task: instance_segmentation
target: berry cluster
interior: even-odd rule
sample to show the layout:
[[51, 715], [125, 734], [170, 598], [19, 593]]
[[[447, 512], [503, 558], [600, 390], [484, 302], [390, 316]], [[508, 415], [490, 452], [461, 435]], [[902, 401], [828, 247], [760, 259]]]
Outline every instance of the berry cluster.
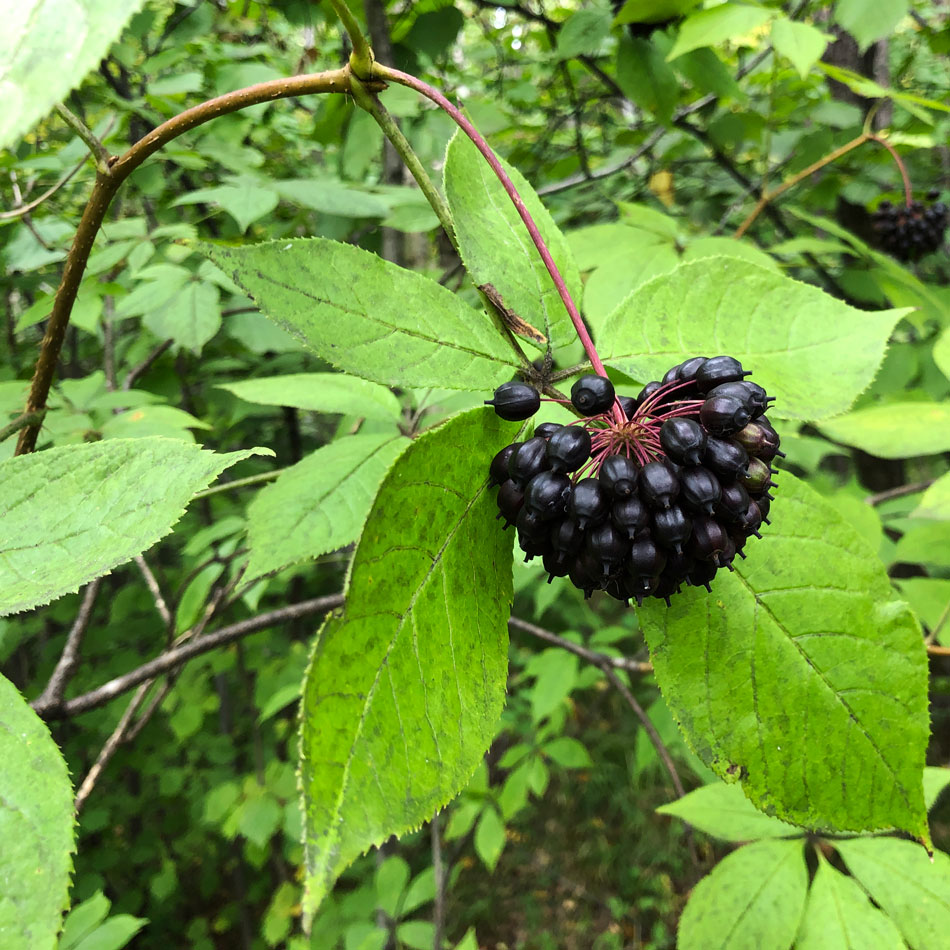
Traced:
[[949, 217], [947, 205], [940, 201], [926, 206], [917, 199], [905, 205], [896, 205], [886, 200], [881, 202], [872, 216], [871, 222], [877, 243], [884, 250], [902, 260], [914, 260], [941, 247]]
[[[541, 423], [531, 439], [505, 446], [490, 463], [490, 484], [498, 486], [497, 505], [505, 528], [514, 523], [526, 561], [540, 556], [550, 579], [565, 576], [588, 597], [598, 588], [627, 603], [652, 596], [668, 600], [684, 583], [708, 588], [719, 567], [732, 568], [732, 561], [768, 517], [773, 482], [771, 463], [779, 452], [779, 436], [763, 414], [772, 400], [732, 356], [694, 357], [670, 369], [661, 380], [648, 383], [636, 398], [617, 396], [607, 377], [590, 375], [580, 378], [571, 389], [571, 404], [584, 418], [567, 425]], [[540, 395], [528, 384], [513, 382], [501, 385], [489, 403], [501, 417], [512, 421], [528, 419], [540, 408]]]

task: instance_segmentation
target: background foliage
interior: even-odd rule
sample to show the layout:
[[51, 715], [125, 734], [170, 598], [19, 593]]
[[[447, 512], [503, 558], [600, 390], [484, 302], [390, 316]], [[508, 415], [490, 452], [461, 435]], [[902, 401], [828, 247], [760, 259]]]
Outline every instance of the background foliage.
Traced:
[[[165, 147], [126, 183], [98, 239], [73, 315], [35, 465], [50, 466], [49, 530], [70, 534], [138, 505], [147, 513], [102, 553], [107, 576], [71, 594], [83, 579], [46, 564], [61, 583], [19, 587], [15, 523], [14, 437], [0, 443], [4, 495], [3, 610], [53, 603], [0, 620], [1, 671], [46, 717], [79, 795], [78, 840], [62, 947], [434, 947], [659, 947], [685, 946], [777, 946], [848, 946], [940, 947], [950, 928], [945, 854], [931, 867], [919, 846], [895, 838], [807, 841], [715, 777], [752, 738], [730, 730], [718, 748], [702, 748], [686, 720], [704, 677], [690, 665], [719, 620], [697, 627], [692, 590], [672, 607], [635, 613], [545, 580], [539, 565], [515, 563], [506, 706], [493, 694], [471, 725], [489, 754], [470, 749], [465, 790], [428, 826], [425, 808], [406, 808], [399, 827], [418, 829], [354, 861], [316, 912], [311, 937], [303, 936], [302, 825], [297, 796], [298, 696], [333, 691], [332, 649], [347, 650], [378, 617], [331, 617], [323, 651], [309, 655], [317, 620], [343, 588], [354, 541], [406, 519], [421, 489], [377, 486], [398, 456], [424, 470], [437, 441], [449, 462], [424, 476], [473, 493], [488, 461], [465, 446], [513, 439], [480, 410], [408, 440], [480, 400], [514, 369], [498, 335], [476, 317], [480, 298], [429, 207], [388, 150], [373, 119], [343, 96], [309, 96], [253, 106], [201, 126]], [[450, 92], [550, 210], [539, 218], [558, 259], [621, 386], [645, 381], [694, 350], [735, 350], [782, 399], [787, 469], [770, 535], [736, 578], [717, 578], [715, 592], [754, 611], [757, 572], [786, 570], [790, 592], [768, 591], [779, 627], [783, 612], [888, 642], [860, 669], [841, 644], [842, 688], [904, 689], [920, 725], [924, 702], [912, 666], [921, 628], [930, 643], [930, 735], [924, 791], [934, 845], [950, 848], [947, 784], [950, 567], [950, 475], [946, 474], [950, 309], [945, 252], [906, 266], [872, 248], [868, 209], [904, 194], [892, 157], [868, 141], [785, 191], [733, 241], [759, 196], [860, 135], [868, 116], [903, 158], [917, 194], [950, 192], [946, 11], [928, 2], [652, 3], [497, 6], [486, 1], [366, 3], [365, 14], [377, 56]], [[294, 2], [151, 2], [124, 8], [99, 46], [84, 44], [66, 103], [116, 153], [186, 107], [247, 84], [342, 64], [349, 51], [328, 7]], [[29, 92], [16, 141], [0, 124], [0, 249], [5, 309], [0, 394], [3, 423], [20, 413], [52, 296], [95, 172], [84, 144], [50, 105], [69, 91], [64, 83]], [[513, 215], [446, 115], [394, 85], [381, 96], [456, 212], [462, 261], [558, 347], [558, 369], [584, 357], [538, 268]], [[322, 247], [322, 265], [366, 278], [339, 283], [339, 297], [365, 296], [364, 321], [341, 341], [321, 314], [337, 300], [290, 302], [300, 319], [272, 324], [257, 309], [273, 306], [253, 275], [285, 264], [303, 244]], [[157, 655], [245, 622], [252, 626], [132, 692], [81, 698]], [[918, 727], [871, 698], [858, 718], [884, 750], [925, 741]], [[68, 636], [80, 623], [85, 635], [64, 708], [41, 703]], [[853, 773], [834, 806], [858, 827], [876, 806], [867, 773]], [[484, 571], [464, 597], [501, 629], [506, 583]], [[67, 856], [60, 842], [44, 909], [51, 921], [66, 902]], [[43, 729], [4, 679], [1, 723]], [[154, 505], [137, 490], [155, 465], [181, 475]], [[68, 801], [50, 801], [39, 825], [51, 839], [68, 834]], [[655, 664], [686, 673], [662, 699], [645, 663], [649, 643]], [[645, 711], [676, 769], [671, 777], [625, 695]], [[483, 552], [506, 541], [487, 516], [466, 543]], [[741, 664], [717, 677], [730, 713], [745, 680]], [[442, 629], [439, 600], [423, 584], [419, 623]], [[746, 314], [767, 299], [747, 336], [729, 336], [729, 309]], [[824, 696], [813, 679], [800, 699], [776, 691], [774, 703], [809, 709]], [[360, 547], [349, 589], [373, 582], [371, 549]], [[25, 88], [16, 58], [1, 56], [0, 89]], [[832, 751], [850, 747], [851, 718], [830, 729]], [[397, 585], [419, 570], [407, 560], [389, 575]], [[898, 822], [919, 834], [918, 801]], [[36, 753], [63, 782], [52, 746]], [[85, 449], [96, 478], [68, 463]], [[774, 653], [775, 683], [795, 658]], [[750, 630], [741, 607], [720, 622]], [[465, 341], [457, 362], [431, 357]], [[879, 613], [897, 591], [911, 606]], [[750, 881], [776, 884], [750, 903]], [[95, 508], [87, 497], [93, 481], [105, 492]], [[409, 329], [396, 343], [377, 326]], [[628, 292], [656, 280], [618, 310]], [[27, 214], [22, 207], [61, 185]]]

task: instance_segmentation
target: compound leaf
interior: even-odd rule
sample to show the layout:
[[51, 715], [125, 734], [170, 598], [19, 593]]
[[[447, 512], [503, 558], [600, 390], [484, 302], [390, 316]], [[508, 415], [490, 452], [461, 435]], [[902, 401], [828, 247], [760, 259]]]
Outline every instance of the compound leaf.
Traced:
[[932, 860], [921, 845], [905, 840], [883, 837], [879, 838], [863, 838], [833, 842], [851, 873], [898, 927], [907, 943], [915, 950], [942, 950], [950, 933], [950, 855], [936, 850]]
[[306, 911], [311, 915], [342, 870], [370, 846], [423, 823], [462, 789], [491, 741], [504, 698], [507, 666], [507, 622], [512, 595], [510, 538], [497, 528], [493, 500], [487, 489], [486, 460], [514, 438], [517, 428], [478, 408], [457, 416], [416, 440], [386, 476], [369, 515], [352, 564], [344, 612], [328, 619], [317, 637], [305, 680], [301, 708], [301, 779], [305, 827], [304, 840], [307, 881]]
[[182, 440], [153, 437], [134, 439], [111, 439], [96, 443], [60, 447], [0, 462], [0, 484], [5, 485], [0, 502], [0, 520], [5, 528], [0, 543], [0, 615], [26, 610], [72, 591], [148, 549], [172, 528], [195, 492], [206, 487], [220, 472], [248, 456], [267, 451], [255, 449], [218, 455]]
[[0, 115], [0, 149], [4, 149], [46, 115], [57, 102], [63, 99], [104, 56], [128, 20], [142, 5], [142, 0], [19, 0], [5, 6], [3, 28], [0, 32], [0, 101], [4, 102]]
[[66, 765], [47, 728], [8, 680], [0, 675], [0, 756], [4, 765], [0, 772], [0, 863], [0, 945], [6, 950], [46, 950], [55, 946], [62, 913], [67, 904], [74, 836], [73, 795]]
[[680, 919], [677, 944], [678, 950], [789, 950], [797, 932], [805, 903], [808, 884], [808, 872], [804, 858], [802, 841], [774, 839], [749, 844], [728, 855], [694, 889]]
[[805, 912], [796, 944], [796, 950], [855, 950], [873, 947], [879, 950], [906, 950], [906, 946], [892, 920], [872, 904], [856, 881], [833, 868], [824, 858], [820, 858], [817, 871], [810, 888]]
[[252, 578], [347, 545], [356, 539], [383, 475], [408, 444], [408, 440], [400, 436], [382, 435], [355, 435], [337, 440], [319, 449], [283, 472], [275, 483], [261, 490], [248, 508], [248, 531], [250, 555], [247, 577]]
[[625, 298], [606, 320], [600, 337], [605, 361], [638, 380], [660, 379], [670, 366], [691, 356], [729, 354], [741, 360], [759, 384], [778, 400], [769, 415], [800, 420], [821, 419], [843, 412], [870, 383], [883, 358], [886, 343], [895, 324], [908, 310], [861, 312], [817, 289], [738, 258], [710, 257], [682, 264], [670, 273], [650, 280]]
[[[555, 349], [576, 340], [574, 329], [550, 276], [519, 215], [495, 174], [465, 134], [456, 133], [448, 145], [444, 174], [444, 189], [452, 212], [461, 255], [470, 276], [477, 285], [492, 284], [508, 309], [540, 331]], [[541, 234], [575, 302], [580, 301], [581, 281], [567, 241], [532, 188], [519, 172], [501, 161]]]
[[311, 238], [275, 241], [244, 247], [203, 246], [203, 251], [254, 299], [263, 312], [328, 362], [348, 373], [387, 385], [489, 391], [511, 375], [516, 362], [489, 318], [431, 279], [402, 268], [362, 249], [327, 239]]
[[741, 782], [746, 795], [762, 810], [805, 828], [857, 831], [900, 828], [924, 839], [928, 836], [921, 779], [928, 733], [926, 656], [919, 627], [907, 605], [895, 599], [880, 561], [857, 532], [840, 514], [805, 484], [783, 472], [781, 488], [769, 514], [773, 522], [762, 541], [752, 541], [735, 573], [719, 572], [711, 595], [691, 587], [676, 597], [671, 608], [646, 606], [638, 613], [651, 649], [657, 681], [691, 747], [722, 779]]

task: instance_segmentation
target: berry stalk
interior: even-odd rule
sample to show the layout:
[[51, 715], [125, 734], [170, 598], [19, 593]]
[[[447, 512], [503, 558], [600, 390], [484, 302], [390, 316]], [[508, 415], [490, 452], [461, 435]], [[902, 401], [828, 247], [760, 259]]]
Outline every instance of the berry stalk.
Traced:
[[897, 165], [903, 181], [905, 196], [905, 206], [910, 207], [912, 200], [912, 192], [910, 180], [904, 164], [899, 155], [891, 144], [884, 139], [875, 135], [868, 135], [869, 140], [873, 141], [887, 149]]
[[468, 119], [440, 92], [420, 79], [390, 67], [376, 63], [373, 70], [373, 78], [395, 82], [413, 89], [426, 97], [449, 115], [470, 139], [493, 170], [515, 207], [540, 255], [565, 307], [594, 370], [599, 376], [607, 376], [606, 371], [567, 287], [534, 221], [511, 180], [486, 141]]

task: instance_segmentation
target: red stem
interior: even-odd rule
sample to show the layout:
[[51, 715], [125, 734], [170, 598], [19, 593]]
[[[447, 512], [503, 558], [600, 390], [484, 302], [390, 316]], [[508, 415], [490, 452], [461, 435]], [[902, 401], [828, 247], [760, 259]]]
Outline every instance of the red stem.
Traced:
[[884, 139], [873, 135], [868, 135], [869, 139], [881, 145], [888, 150], [897, 165], [903, 181], [905, 196], [905, 206], [910, 207], [912, 200], [911, 185], [909, 179], [904, 163], [893, 146]]
[[[606, 377], [607, 373], [584, 323], [560, 273], [535, 223], [514, 185], [489, 145], [467, 118], [443, 94], [420, 79], [391, 67], [380, 66], [377, 62], [374, 66], [374, 77], [394, 81], [413, 89], [431, 100], [450, 116], [471, 140], [493, 170], [515, 207], [540, 255], [564, 305], [593, 368], [597, 374]], [[615, 412], [621, 412], [619, 406], [615, 405]]]

